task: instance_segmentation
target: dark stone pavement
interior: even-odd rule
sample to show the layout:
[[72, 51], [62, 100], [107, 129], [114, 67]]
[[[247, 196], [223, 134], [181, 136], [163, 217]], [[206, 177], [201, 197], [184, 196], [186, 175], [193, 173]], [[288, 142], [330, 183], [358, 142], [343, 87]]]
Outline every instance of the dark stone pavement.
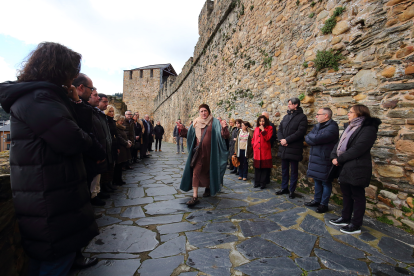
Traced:
[[101, 234], [93, 239], [83, 251], [86, 256], [97, 257], [100, 261], [96, 266], [80, 271], [71, 270], [71, 276], [79, 275], [120, 276], [140, 275], [163, 276], [176, 275], [185, 276], [208, 275], [216, 276], [235, 275], [298, 275], [321, 276], [362, 275], [413, 275], [414, 269], [413, 247], [414, 237], [401, 230], [367, 218], [361, 235], [346, 235], [327, 222], [340, 210], [340, 206], [330, 205], [331, 212], [323, 215], [314, 212], [315, 208], [305, 208], [302, 203], [311, 199], [311, 195], [302, 195], [292, 200], [285, 195], [277, 196], [273, 193], [281, 186], [273, 181], [266, 190], [254, 189], [251, 180], [252, 174], [247, 182], [240, 181], [227, 170], [222, 191], [216, 197], [202, 198], [203, 188], [198, 192], [202, 202], [191, 209], [185, 204], [192, 192], [184, 193], [179, 188], [181, 177], [188, 154], [175, 154], [175, 144], [163, 143], [163, 152], [152, 152], [152, 157], [134, 165], [134, 169], [123, 173], [127, 184], [119, 188], [103, 208], [95, 208], [103, 216], [97, 220]]

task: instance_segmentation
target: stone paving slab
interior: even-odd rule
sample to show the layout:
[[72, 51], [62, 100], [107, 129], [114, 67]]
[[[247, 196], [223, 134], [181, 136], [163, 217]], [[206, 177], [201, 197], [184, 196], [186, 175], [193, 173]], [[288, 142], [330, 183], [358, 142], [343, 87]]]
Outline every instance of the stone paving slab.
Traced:
[[253, 276], [258, 275], [266, 275], [285, 276], [289, 275], [290, 276], [298, 276], [302, 275], [302, 271], [291, 259], [284, 257], [280, 258], [266, 258], [253, 261], [253, 262], [236, 267], [235, 269], [244, 273], [244, 274]]
[[167, 224], [174, 223], [182, 221], [183, 215], [181, 214], [177, 214], [179, 215], [174, 215], [160, 216], [143, 218], [136, 221], [136, 225], [137, 224], [141, 226], [156, 224]]
[[133, 165], [133, 169], [123, 172], [127, 184], [119, 187], [103, 207], [94, 209], [103, 216], [97, 220], [101, 234], [94, 238], [84, 250], [85, 256], [99, 258], [99, 264], [86, 270], [72, 270], [69, 276], [84, 275], [181, 275], [188, 276], [211, 275], [215, 276], [278, 275], [338, 276], [349, 275], [413, 275], [414, 269], [413, 247], [414, 237], [397, 229], [366, 217], [361, 235], [348, 235], [338, 232], [339, 228], [330, 224], [328, 220], [338, 217], [340, 206], [330, 205], [330, 213], [316, 214], [313, 208], [307, 208], [302, 204], [312, 199], [312, 195], [300, 194], [294, 199], [290, 199], [285, 195], [277, 196], [273, 193], [281, 186], [272, 181], [265, 190], [253, 188], [253, 175], [249, 174], [248, 181], [241, 181], [227, 169], [221, 192], [214, 197], [202, 198], [204, 188], [199, 189], [200, 204], [190, 208], [185, 204], [192, 195], [192, 191], [184, 192], [179, 189], [181, 178], [187, 155], [175, 155], [175, 145], [164, 143], [164, 152], [153, 152], [151, 157]]
[[232, 265], [229, 256], [230, 250], [226, 249], [213, 249], [203, 248], [193, 251], [189, 252], [188, 257], [186, 264], [208, 274], [216, 276], [231, 276], [230, 269]]
[[167, 257], [185, 253], [186, 251], [185, 247], [186, 243], [186, 237], [184, 236], [179, 236], [179, 237], [172, 239], [161, 245], [154, 250], [150, 253], [149, 254], [150, 257], [155, 259], [158, 258]]
[[184, 262], [184, 256], [174, 256], [172, 257], [163, 258], [155, 259], [149, 259], [144, 261], [138, 271], [140, 274], [140, 276], [170, 276], [175, 269], [181, 264]]
[[107, 260], [101, 261], [96, 265], [83, 270], [77, 275], [82, 276], [88, 276], [92, 275], [107, 276], [119, 275], [128, 276], [133, 276], [141, 264], [139, 259], [134, 260]]
[[88, 252], [94, 252], [98, 253], [103, 252], [113, 252], [134, 253], [138, 253], [153, 250], [159, 243], [156, 239], [156, 234], [149, 230], [140, 227], [134, 226], [115, 225], [113, 226], [108, 226], [101, 230], [101, 234], [95, 237], [87, 247], [85, 251]]

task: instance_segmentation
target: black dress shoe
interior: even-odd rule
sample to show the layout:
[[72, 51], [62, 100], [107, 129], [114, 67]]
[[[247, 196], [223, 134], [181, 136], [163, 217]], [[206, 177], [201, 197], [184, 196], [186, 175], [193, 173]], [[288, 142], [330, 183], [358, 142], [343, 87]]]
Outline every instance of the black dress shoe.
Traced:
[[98, 263], [98, 259], [96, 258], [91, 258], [83, 257], [83, 256], [80, 258], [76, 258], [73, 264], [73, 267], [78, 269], [82, 269], [87, 268], [91, 266], [95, 265]]
[[261, 189], [265, 189], [266, 187], [267, 186], [263, 185], [259, 188]]
[[336, 219], [332, 219], [328, 222], [331, 224], [338, 226], [345, 226], [349, 224], [350, 224], [350, 220], [346, 220], [341, 217], [340, 217]]
[[229, 173], [233, 174], [236, 174], [237, 172], [238, 171], [234, 170]]
[[360, 226], [356, 226], [351, 223], [349, 225], [345, 226], [340, 229], [340, 232], [347, 234], [357, 234], [361, 233], [361, 228]]
[[126, 169], [130, 170], [134, 169], [132, 167], [128, 166], [124, 168], [126, 168]]
[[289, 192], [289, 190], [287, 189], [282, 189], [278, 191], [277, 190], [275, 194], [277, 195], [288, 194]]
[[260, 184], [254, 184], [254, 188], [259, 188], [260, 186]]
[[289, 198], [292, 199], [296, 198], [295, 197], [295, 196], [294, 192], [290, 192], [289, 194]]
[[312, 201], [304, 203], [305, 206], [313, 207], [317, 207], [320, 206], [320, 203], [315, 201], [316, 200], [312, 200]]
[[317, 209], [316, 212], [319, 213], [325, 213], [329, 211], [328, 206], [320, 204]]

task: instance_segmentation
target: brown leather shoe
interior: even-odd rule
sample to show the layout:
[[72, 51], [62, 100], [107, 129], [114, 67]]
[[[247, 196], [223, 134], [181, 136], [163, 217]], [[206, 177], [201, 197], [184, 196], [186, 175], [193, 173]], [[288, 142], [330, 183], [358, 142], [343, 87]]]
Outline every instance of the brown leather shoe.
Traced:
[[198, 202], [199, 204], [199, 201], [197, 197], [191, 197], [193, 198], [186, 203], [189, 207], [196, 205]]
[[210, 192], [210, 188], [206, 188], [203, 194], [203, 197], [210, 197], [211, 196]]

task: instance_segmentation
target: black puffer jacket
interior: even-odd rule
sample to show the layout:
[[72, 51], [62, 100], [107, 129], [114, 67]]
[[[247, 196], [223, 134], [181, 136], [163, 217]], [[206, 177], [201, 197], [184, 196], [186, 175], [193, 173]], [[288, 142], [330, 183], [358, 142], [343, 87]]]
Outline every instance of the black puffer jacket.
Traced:
[[154, 127], [154, 131], [155, 139], [162, 139], [162, 138], [164, 134], [164, 129], [161, 125], [157, 125]]
[[307, 144], [311, 146], [308, 165], [307, 176], [318, 180], [325, 181], [329, 181], [329, 174], [332, 164], [330, 156], [333, 148], [337, 142], [339, 135], [339, 131], [338, 124], [331, 119], [324, 123], [320, 123], [316, 124], [309, 134], [305, 136], [305, 140]]
[[307, 116], [303, 112], [302, 108], [298, 107], [297, 109], [292, 111], [288, 110], [282, 121], [279, 126], [277, 137], [279, 141], [283, 139], [287, 141], [288, 146], [283, 146], [279, 145], [278, 155], [281, 159], [285, 159], [297, 161], [301, 161], [303, 158], [303, 145], [304, 137], [306, 133], [307, 129]]
[[[331, 155], [331, 159], [337, 159], [339, 166], [332, 166], [331, 177], [334, 178], [338, 178], [338, 182], [341, 184], [347, 184], [357, 186], [368, 187], [372, 176], [372, 163], [370, 151], [376, 140], [379, 125], [382, 123], [380, 119], [376, 118], [366, 118], [363, 123], [351, 136], [348, 142], [346, 151], [338, 157], [337, 152], [338, 142], [333, 149]], [[349, 124], [345, 124], [345, 130]]]
[[28, 255], [37, 260], [53, 260], [75, 251], [88, 244], [91, 239], [99, 233], [90, 201], [90, 194], [86, 180], [86, 173], [81, 153], [93, 145], [90, 136], [79, 128], [76, 121], [73, 107], [66, 95], [66, 90], [48, 82], [8, 83], [0, 83], [0, 101], [3, 108], [6, 112], [11, 114], [11, 150], [10, 154], [11, 184], [15, 209], [22, 238], [23, 247]]

